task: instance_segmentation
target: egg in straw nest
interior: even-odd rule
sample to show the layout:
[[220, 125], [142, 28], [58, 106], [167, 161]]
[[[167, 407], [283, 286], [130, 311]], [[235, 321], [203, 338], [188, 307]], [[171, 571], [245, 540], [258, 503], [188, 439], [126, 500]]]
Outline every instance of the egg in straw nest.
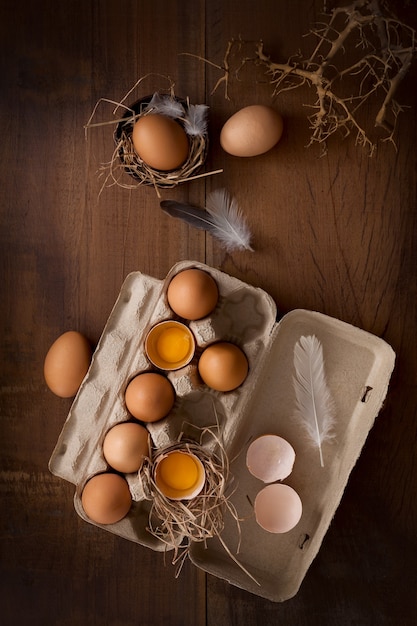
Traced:
[[[85, 129], [111, 124], [116, 125], [114, 133], [115, 148], [109, 162], [100, 168], [105, 175], [104, 187], [115, 184], [124, 188], [133, 189], [143, 184], [154, 186], [159, 198], [159, 188], [172, 188], [181, 183], [220, 172], [221, 170], [205, 173], [199, 172], [205, 162], [208, 150], [208, 106], [204, 104], [191, 104], [188, 98], [184, 100], [175, 96], [172, 83], [168, 94], [157, 92], [138, 100], [130, 106], [125, 105], [126, 100], [142, 79], [141, 78], [119, 103], [103, 99], [96, 104]], [[113, 112], [114, 119], [104, 122], [92, 123], [98, 107], [102, 101], [114, 103], [116, 107]], [[135, 179], [135, 183], [127, 183], [122, 177], [126, 173]], [[121, 117], [117, 115], [120, 109], [126, 110]]]
[[[228, 555], [250, 578], [257, 582], [232, 553], [224, 542], [221, 536], [224, 525], [224, 515], [227, 511], [236, 522], [238, 535], [240, 535], [240, 521], [236, 510], [230, 501], [232, 479], [229, 469], [229, 461], [215, 426], [198, 429], [200, 433], [199, 440], [183, 439], [182, 433], [173, 444], [157, 450], [152, 459], [146, 458], [139, 474], [146, 499], [152, 502], [149, 517], [149, 532], [165, 544], [167, 550], [173, 550], [172, 564], [176, 566], [176, 577], [178, 577], [193, 542], [204, 542], [213, 537], [217, 537]], [[181, 463], [179, 483], [176, 488], [189, 487], [184, 482], [188, 483], [193, 458], [197, 468], [194, 482], [199, 483], [199, 471], [203, 472], [204, 480], [197, 490], [197, 495], [191, 493], [190, 497], [176, 498], [171, 492], [168, 497], [166, 487], [158, 476], [158, 466], [171, 455], [188, 456], [187, 464]]]

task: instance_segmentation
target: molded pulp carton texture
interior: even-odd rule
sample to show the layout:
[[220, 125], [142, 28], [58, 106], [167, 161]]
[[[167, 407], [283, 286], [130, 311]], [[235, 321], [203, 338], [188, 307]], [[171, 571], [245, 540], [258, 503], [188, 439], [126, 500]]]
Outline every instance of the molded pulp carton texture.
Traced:
[[[206, 319], [189, 323], [197, 344], [196, 356], [187, 367], [167, 374], [176, 391], [176, 402], [170, 414], [161, 421], [148, 425], [152, 446], [156, 449], [177, 441], [181, 433], [213, 425], [217, 413], [224, 445], [230, 460], [235, 490], [230, 499], [240, 517], [240, 548], [235, 520], [226, 513], [222, 539], [241, 564], [251, 573], [256, 582], [229, 556], [217, 538], [191, 545], [190, 558], [195, 565], [244, 589], [274, 601], [284, 601], [296, 593], [319, 547], [339, 503], [350, 474], [385, 397], [395, 357], [391, 348], [381, 339], [338, 320], [311, 311], [294, 310], [276, 322], [276, 305], [268, 294], [213, 268], [197, 262], [185, 261], [174, 265], [163, 282], [136, 271], [127, 277], [95, 351], [90, 368], [73, 403], [49, 464], [51, 472], [75, 485], [74, 507], [82, 518], [91, 523], [82, 509], [80, 497], [85, 482], [93, 475], [109, 469], [102, 455], [102, 444], [106, 433], [112, 425], [130, 418], [124, 403], [124, 392], [129, 381], [138, 373], [152, 369], [144, 351], [144, 338], [151, 327], [160, 320], [176, 318], [167, 303], [166, 292], [170, 280], [178, 272], [189, 267], [197, 267], [210, 273], [218, 284], [220, 297], [215, 311]], [[290, 442], [297, 453], [293, 471], [285, 481], [297, 491], [303, 503], [302, 519], [292, 531], [278, 535], [268, 533], [256, 523], [252, 503], [264, 484], [249, 473], [245, 461], [247, 447], [254, 438], [267, 433], [279, 434]], [[300, 426], [294, 419], [293, 361], [294, 347], [302, 335], [316, 335], [323, 347], [327, 380], [336, 405], [335, 439], [324, 445], [324, 467], [320, 466], [318, 451], [308, 444]], [[226, 393], [214, 391], [201, 384], [197, 370], [198, 357], [205, 346], [219, 339], [231, 341], [243, 348], [249, 360], [249, 376], [238, 390]], [[165, 545], [147, 531], [150, 502], [145, 499], [139, 475], [126, 475], [134, 503], [129, 513], [121, 522], [101, 527], [154, 550], [164, 551]]]

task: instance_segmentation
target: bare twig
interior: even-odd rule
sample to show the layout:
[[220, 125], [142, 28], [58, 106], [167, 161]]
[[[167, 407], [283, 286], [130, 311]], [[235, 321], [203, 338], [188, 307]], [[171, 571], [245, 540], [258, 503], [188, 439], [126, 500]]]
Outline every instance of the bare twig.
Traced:
[[[376, 110], [372, 125], [384, 133], [383, 140], [395, 143], [394, 137], [398, 116], [404, 109], [395, 99], [399, 85], [409, 70], [417, 50], [415, 30], [382, 10], [379, 0], [353, 0], [350, 4], [334, 9], [324, 17], [324, 21], [312, 28], [309, 34], [318, 39], [312, 53], [304, 57], [301, 53], [294, 55], [284, 63], [275, 61], [265, 54], [263, 41], [255, 42], [254, 56], [244, 58], [242, 65], [251, 62], [265, 68], [272, 90], [272, 96], [276, 97], [290, 90], [306, 86], [315, 94], [315, 101], [308, 105], [315, 110], [308, 118], [311, 130], [310, 145], [316, 142], [324, 144], [335, 133], [340, 131], [343, 136], [356, 133], [356, 143], [373, 154], [377, 146], [377, 140], [372, 137], [372, 128], [367, 128], [360, 114], [366, 102]], [[225, 84], [225, 97], [228, 98], [228, 86], [231, 76], [229, 60], [237, 43], [242, 48], [243, 40], [232, 40], [228, 44], [222, 66], [217, 66], [225, 72], [215, 85], [214, 92], [221, 84]]]

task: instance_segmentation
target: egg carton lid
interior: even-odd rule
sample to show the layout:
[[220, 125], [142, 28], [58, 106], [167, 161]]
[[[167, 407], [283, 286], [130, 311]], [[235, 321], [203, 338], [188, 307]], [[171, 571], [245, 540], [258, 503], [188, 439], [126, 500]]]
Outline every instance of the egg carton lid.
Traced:
[[[317, 553], [341, 499], [349, 477], [386, 395], [396, 356], [391, 347], [380, 338], [341, 321], [316, 312], [299, 309], [286, 314], [276, 326], [252, 395], [239, 420], [234, 439], [229, 449], [230, 458], [237, 458], [231, 465], [231, 472], [237, 478], [238, 486], [230, 499], [243, 521], [237, 534], [236, 521], [231, 517], [226, 517], [222, 540], [231, 552], [237, 555], [238, 563], [227, 557], [224, 548], [216, 538], [209, 539], [205, 545], [193, 543], [190, 553], [191, 561], [203, 570], [250, 592], [276, 602], [287, 600], [296, 594], [309, 567]], [[282, 534], [272, 534], [262, 529], [255, 520], [253, 503], [257, 493], [266, 485], [248, 472], [245, 460], [249, 442], [265, 433], [277, 434], [286, 439], [295, 448], [296, 456], [292, 474], [282, 482], [293, 487], [300, 496], [303, 506], [301, 521], [290, 531]], [[315, 335], [322, 343], [328, 384], [335, 403], [335, 440], [323, 444], [324, 468], [320, 463], [318, 450], [308, 442], [298, 421], [294, 419], [293, 362], [294, 348], [300, 336]], [[242, 568], [249, 571], [254, 581]]]

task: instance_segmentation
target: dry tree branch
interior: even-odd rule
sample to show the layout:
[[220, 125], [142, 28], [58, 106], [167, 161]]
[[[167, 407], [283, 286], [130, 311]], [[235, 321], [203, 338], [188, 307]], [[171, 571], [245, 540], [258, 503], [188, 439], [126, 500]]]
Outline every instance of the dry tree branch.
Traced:
[[[377, 140], [373, 138], [372, 130], [369, 126], [369, 117], [373, 118], [373, 127], [383, 132], [383, 141], [390, 141], [395, 145], [394, 137], [398, 116], [404, 108], [394, 99], [400, 84], [409, 70], [417, 51], [415, 30], [383, 10], [380, 0], [353, 0], [350, 4], [336, 8], [324, 16], [324, 20], [307, 33], [318, 40], [312, 52], [304, 57], [300, 52], [284, 62], [273, 61], [265, 52], [262, 40], [256, 43], [253, 57], [245, 57], [240, 66], [252, 62], [264, 68], [272, 89], [272, 96], [276, 97], [290, 90], [305, 86], [315, 94], [315, 102], [309, 105], [315, 112], [308, 117], [311, 133], [309, 145], [317, 142], [324, 145], [333, 134], [339, 131], [345, 136], [355, 132], [357, 144], [367, 148], [372, 156], [377, 146]], [[213, 92], [223, 83], [225, 87], [225, 96], [228, 100], [228, 84], [231, 77], [229, 59], [234, 52], [236, 41], [232, 40], [228, 44], [222, 66], [216, 66], [225, 73], [217, 82]], [[366, 105], [376, 113], [361, 114]], [[240, 47], [246, 42], [236, 40]]]
[[[184, 52], [181, 55], [195, 58], [223, 72], [223, 74], [217, 81], [211, 91], [212, 96], [223, 83], [224, 85], [225, 100], [230, 100], [228, 88], [229, 84], [231, 69], [230, 58], [236, 47], [240, 50], [245, 43], [241, 38], [236, 39], [232, 38], [227, 44], [226, 50], [224, 56], [222, 66], [195, 54]], [[239, 72], [248, 61], [256, 61], [256, 58], [245, 58], [240, 61], [240, 67], [234, 71], [234, 74], [237, 78]]]
[[[356, 131], [356, 140], [358, 144], [367, 148], [372, 155], [376, 148], [376, 142], [370, 138], [370, 133], [360, 119], [359, 111], [367, 101], [383, 97], [374, 119], [374, 125], [386, 131], [384, 139], [394, 142], [394, 133], [398, 115], [402, 108], [396, 101], [394, 97], [400, 83], [408, 71], [416, 51], [415, 30], [393, 18], [382, 13], [378, 0], [356, 0], [349, 5], [334, 9], [329, 17], [328, 25], [310, 31], [319, 40], [308, 60], [301, 59], [296, 63], [275, 63], [265, 55], [261, 43], [257, 48], [257, 56], [266, 67], [274, 87], [274, 96], [283, 92], [282, 85], [286, 80], [306, 84], [316, 92], [315, 113], [309, 117], [312, 134], [309, 142], [325, 142], [335, 131], [341, 131], [346, 135]], [[346, 52], [359, 52], [358, 58], [354, 60]], [[346, 88], [353, 90], [346, 94]]]

